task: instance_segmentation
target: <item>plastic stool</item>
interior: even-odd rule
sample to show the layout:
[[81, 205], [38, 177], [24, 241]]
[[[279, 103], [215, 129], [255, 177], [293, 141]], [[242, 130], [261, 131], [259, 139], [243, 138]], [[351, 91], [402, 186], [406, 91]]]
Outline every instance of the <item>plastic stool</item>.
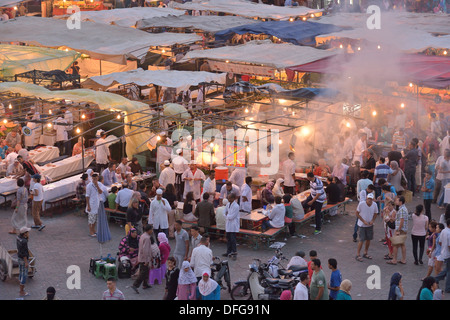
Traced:
[[106, 280], [112, 277], [112, 278], [116, 279], [118, 278], [116, 265], [115, 264], [107, 263], [104, 267], [104, 271], [103, 278]]
[[157, 268], [159, 269], [151, 269], [149, 272], [149, 277], [148, 284], [150, 285], [154, 285], [155, 281], [156, 280], [157, 280], [159, 285], [162, 284], [163, 276], [161, 273], [161, 268]]
[[96, 278], [99, 278], [103, 276], [105, 272], [105, 268], [106, 262], [104, 261], [96, 261], [94, 274]]

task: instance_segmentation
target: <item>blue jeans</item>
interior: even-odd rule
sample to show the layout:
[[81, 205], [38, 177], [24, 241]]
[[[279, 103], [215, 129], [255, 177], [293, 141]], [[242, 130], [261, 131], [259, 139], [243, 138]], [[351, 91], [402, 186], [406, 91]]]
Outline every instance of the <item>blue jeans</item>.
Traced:
[[28, 267], [25, 267], [25, 262], [24, 260], [19, 258], [18, 260], [19, 266], [19, 281], [21, 285], [25, 285], [28, 275]]
[[358, 222], [358, 218], [356, 218], [354, 229], [353, 238], [355, 240], [357, 240], [358, 235], [358, 231], [359, 227], [357, 223]]
[[450, 179], [443, 179], [441, 183], [441, 189], [438, 197], [438, 201], [437, 202], [438, 206], [442, 206], [444, 202], [445, 191], [445, 187], [449, 182], [450, 184]]
[[443, 279], [446, 278], [445, 287], [445, 292], [450, 293], [450, 258], [444, 259], [445, 269], [438, 274], [435, 278], [438, 282]]

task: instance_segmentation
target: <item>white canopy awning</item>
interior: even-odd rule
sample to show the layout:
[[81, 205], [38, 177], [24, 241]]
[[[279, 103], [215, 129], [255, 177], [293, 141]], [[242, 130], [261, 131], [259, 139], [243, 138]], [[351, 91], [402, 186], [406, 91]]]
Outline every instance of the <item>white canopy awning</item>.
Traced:
[[142, 58], [146, 54], [150, 47], [161, 46], [170, 46], [176, 44], [188, 44], [201, 40], [201, 37], [194, 34], [185, 34], [169, 33], [153, 34], [131, 28], [96, 23], [87, 21], [82, 23], [80, 29], [68, 29], [68, 21], [49, 18], [31, 17], [20, 17], [15, 19], [0, 22], [0, 42], [20, 42], [32, 45], [54, 48], [65, 47], [72, 49], [78, 52], [88, 54], [91, 58], [110, 61], [116, 63], [125, 64], [127, 58]]
[[221, 84], [225, 84], [226, 78], [226, 73], [197, 72], [189, 71], [163, 70], [144, 70], [140, 68], [139, 69], [123, 72], [114, 73], [107, 75], [92, 77], [84, 82], [83, 83], [83, 87], [87, 88], [94, 87], [99, 85], [107, 88], [116, 84], [126, 84], [133, 83], [140, 86], [144, 86], [152, 84], [164, 87], [172, 88], [176, 88], [177, 92], [186, 90], [193, 85], [197, 85], [202, 82], [217, 82]]
[[18, 4], [22, 2], [31, 1], [29, 0], [0, 0], [0, 8], [5, 7], [5, 8], [9, 7], [13, 7], [13, 6]]
[[[131, 8], [122, 8], [110, 10], [92, 11], [84, 11], [80, 12], [81, 16], [81, 21], [90, 21], [98, 23], [119, 25], [125, 27], [135, 27], [137, 21], [143, 19], [160, 18], [174, 16], [180, 16], [185, 14], [185, 11], [168, 8], [148, 7], [135, 7]], [[61, 19], [68, 19], [67, 15], [62, 16], [54, 16], [54, 18]]]
[[5, 77], [10, 77], [16, 74], [34, 70], [48, 71], [57, 70], [65, 70], [80, 56], [76, 51], [66, 51], [47, 48], [24, 46], [0, 44], [0, 78]]
[[259, 22], [254, 20], [236, 16], [198, 16], [182, 15], [180, 16], [173, 16], [154, 18], [141, 20], [135, 25], [139, 29], [144, 29], [154, 27], [186, 28], [191, 28], [197, 30], [214, 33], [226, 29]]
[[322, 15], [322, 10], [299, 6], [287, 7], [262, 4], [243, 0], [204, 0], [202, 1], [197, 1], [187, 2], [183, 4], [172, 2], [173, 8], [188, 10], [196, 10], [218, 12], [222, 12], [239, 16], [245, 17], [265, 19], [284, 20], [288, 20], [292, 17], [307, 16], [314, 13], [316, 17]]
[[251, 41], [245, 44], [236, 46], [230, 46], [206, 50], [197, 50], [188, 52], [184, 58], [180, 60], [181, 62], [190, 60], [191, 59], [202, 58], [226, 62], [254, 64], [281, 70], [291, 66], [295, 66], [311, 62], [337, 54], [335, 51], [323, 50], [305, 46], [297, 46], [289, 43], [285, 44], [276, 44], [267, 39], [263, 41]]
[[449, 48], [450, 44], [450, 15], [446, 14], [443, 15], [414, 13], [382, 12], [380, 20], [380, 29], [367, 29], [367, 22], [368, 16], [364, 13], [338, 13], [333, 15], [321, 17], [317, 22], [322, 23], [329, 23], [344, 27], [350, 27], [354, 29], [350, 30], [345, 30], [315, 37], [318, 45], [332, 39], [338, 39], [343, 38], [361, 40], [366, 40], [386, 48], [395, 49], [403, 52], [412, 53], [421, 52], [429, 48]]

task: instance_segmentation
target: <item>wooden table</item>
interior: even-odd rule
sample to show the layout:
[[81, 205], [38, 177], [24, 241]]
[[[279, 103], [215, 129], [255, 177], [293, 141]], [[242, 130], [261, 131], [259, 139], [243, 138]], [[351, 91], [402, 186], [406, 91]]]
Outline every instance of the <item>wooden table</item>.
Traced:
[[241, 217], [241, 227], [242, 229], [255, 230], [260, 229], [261, 225], [263, 221], [268, 219], [268, 217], [262, 213], [257, 211], [261, 211], [261, 209], [257, 210], [254, 210], [250, 213]]

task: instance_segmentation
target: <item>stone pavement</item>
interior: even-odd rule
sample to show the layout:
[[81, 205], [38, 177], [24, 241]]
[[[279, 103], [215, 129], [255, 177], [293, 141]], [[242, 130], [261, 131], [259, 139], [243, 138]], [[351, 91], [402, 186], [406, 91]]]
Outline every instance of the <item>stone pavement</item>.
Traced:
[[[50, 286], [55, 287], [59, 298], [66, 300], [99, 300], [106, 289], [105, 280], [97, 279], [88, 272], [90, 258], [110, 253], [115, 256], [119, 242], [124, 234], [124, 229], [117, 224], [109, 223], [113, 240], [101, 246], [96, 239], [88, 236], [87, 218], [79, 212], [72, 211], [51, 217], [46, 217], [42, 219], [47, 228], [40, 232], [34, 229], [30, 233], [29, 247], [37, 258], [37, 272], [34, 278], [27, 281], [26, 289], [30, 294], [25, 300], [39, 300], [44, 297], [46, 288]], [[427, 273], [427, 257], [424, 257], [424, 266], [414, 266], [413, 261], [410, 236], [407, 241], [407, 265], [387, 265], [383, 257], [387, 252], [387, 247], [378, 241], [384, 236], [381, 220], [377, 218], [374, 239], [368, 252], [374, 260], [355, 261], [357, 243], [352, 242], [352, 236], [355, 219], [356, 202], [347, 205], [347, 214], [330, 217], [330, 223], [325, 223], [322, 229], [322, 234], [314, 236], [312, 227], [307, 223], [298, 229], [298, 233], [305, 234], [307, 238], [289, 238], [283, 252], [289, 259], [297, 250], [303, 250], [308, 256], [309, 250], [316, 250], [322, 262], [324, 271], [328, 281], [331, 273], [326, 262], [330, 258], [336, 258], [344, 279], [349, 278], [353, 284], [351, 292], [354, 300], [387, 300], [391, 275], [397, 271], [403, 275], [403, 283], [406, 300], [414, 300], [421, 285], [420, 279]], [[238, 259], [230, 262], [232, 282], [247, 278], [248, 266], [255, 257], [267, 262], [272, 256], [274, 250], [265, 248], [255, 250], [241, 243], [238, 247]], [[164, 285], [154, 285], [152, 289], [142, 290], [137, 294], [129, 288], [133, 280], [129, 279], [118, 279], [117, 287], [125, 294], [126, 299], [145, 300], [161, 300], [164, 293]], [[0, 210], [0, 243], [10, 249], [16, 249], [15, 236], [8, 234], [12, 210]], [[18, 296], [18, 277], [0, 283], [0, 300], [15, 300]], [[68, 289], [66, 282], [70, 275], [66, 273], [70, 265], [80, 266], [81, 272], [81, 289]], [[369, 289], [366, 284], [373, 271], [368, 271], [369, 265], [380, 267], [380, 289]], [[226, 251], [226, 244], [214, 240], [211, 245], [214, 255], [219, 256]], [[438, 220], [443, 211], [432, 204], [433, 218]], [[407, 204], [409, 211], [413, 211], [416, 205], [423, 201], [414, 197], [413, 202]], [[222, 300], [229, 300], [230, 296], [226, 291], [222, 291]], [[33, 219], [29, 214], [29, 225]], [[171, 240], [172, 249], [175, 243]], [[447, 293], [446, 300], [450, 299]], [[411, 230], [412, 223], [408, 226]], [[282, 237], [277, 241], [283, 241]]]

